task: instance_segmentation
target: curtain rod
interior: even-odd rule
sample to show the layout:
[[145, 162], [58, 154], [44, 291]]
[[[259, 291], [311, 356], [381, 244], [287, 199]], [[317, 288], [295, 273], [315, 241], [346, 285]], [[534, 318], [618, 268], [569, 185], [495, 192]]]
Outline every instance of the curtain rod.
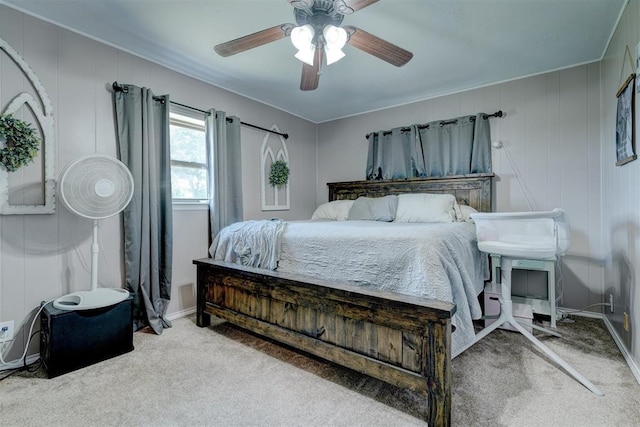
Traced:
[[[495, 117], [501, 118], [504, 115], [502, 109], [492, 114], [485, 114], [484, 119]], [[440, 121], [439, 125], [442, 126], [449, 124], [454, 124], [458, 122], [457, 118], [452, 120], [444, 120]], [[424, 125], [417, 125], [418, 129], [424, 129], [429, 128], [428, 124]], [[411, 130], [410, 126], [405, 128], [401, 128], [400, 132], [407, 132]], [[382, 135], [388, 135], [392, 133], [391, 131], [385, 131]], [[475, 116], [471, 116], [470, 119], [471, 121], [475, 121]], [[368, 139], [372, 133], [369, 133], [364, 136]]]
[[[249, 127], [257, 129], [279, 135], [286, 139], [289, 137], [288, 133], [283, 133], [256, 125], [241, 121], [240, 124]], [[174, 101], [170, 101], [170, 103], [179, 106], [186, 108], [206, 114], [210, 113], [207, 111], [203, 110], [183, 104]], [[113, 90], [117, 92], [123, 92], [127, 94], [128, 90], [127, 86], [120, 86], [115, 80], [112, 86]], [[233, 119], [229, 118], [225, 118], [227, 122], [232, 122]]]

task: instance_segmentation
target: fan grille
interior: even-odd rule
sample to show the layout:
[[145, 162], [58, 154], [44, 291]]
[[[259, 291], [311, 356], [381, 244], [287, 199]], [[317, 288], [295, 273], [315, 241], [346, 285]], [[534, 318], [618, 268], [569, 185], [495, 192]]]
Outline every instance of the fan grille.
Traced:
[[133, 179], [130, 172], [124, 164], [113, 157], [98, 155], [93, 155], [77, 159], [72, 162], [62, 171], [59, 183], [59, 193], [62, 203], [71, 211], [86, 218], [99, 219], [110, 217], [122, 211], [131, 200], [133, 193]]

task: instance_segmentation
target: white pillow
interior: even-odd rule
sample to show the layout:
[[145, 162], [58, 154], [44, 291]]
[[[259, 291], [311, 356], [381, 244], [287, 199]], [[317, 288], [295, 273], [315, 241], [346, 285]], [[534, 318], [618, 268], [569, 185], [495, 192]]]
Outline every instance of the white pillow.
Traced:
[[394, 220], [396, 213], [398, 202], [398, 197], [395, 195], [389, 195], [387, 196], [374, 198], [364, 197], [358, 197], [350, 208], [347, 220], [368, 220], [390, 222]]
[[470, 216], [471, 213], [475, 213], [479, 211], [467, 205], [459, 205], [460, 213], [461, 211], [461, 216], [458, 221], [474, 222], [472, 218]]
[[349, 211], [355, 200], [335, 200], [337, 201], [328, 202], [320, 205], [314, 212], [311, 218], [313, 220], [327, 220], [342, 221], [347, 220]]
[[398, 205], [395, 222], [409, 223], [450, 222], [457, 221], [456, 209], [457, 203], [455, 197], [450, 194], [436, 194], [420, 193], [418, 194], [403, 194], [398, 196]]

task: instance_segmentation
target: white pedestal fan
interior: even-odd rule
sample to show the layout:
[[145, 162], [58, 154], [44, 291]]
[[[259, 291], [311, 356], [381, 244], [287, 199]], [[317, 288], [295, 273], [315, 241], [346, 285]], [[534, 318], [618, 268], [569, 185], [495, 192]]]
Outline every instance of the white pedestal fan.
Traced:
[[91, 290], [70, 293], [55, 300], [52, 305], [59, 310], [87, 310], [110, 306], [118, 303], [128, 298], [129, 293], [126, 289], [106, 288], [98, 288], [98, 221], [117, 214], [127, 206], [133, 195], [133, 177], [125, 165], [113, 157], [101, 155], [91, 155], [76, 159], [67, 165], [63, 170], [60, 176], [58, 186], [58, 198], [66, 208], [79, 216], [93, 220], [93, 233], [91, 251]]

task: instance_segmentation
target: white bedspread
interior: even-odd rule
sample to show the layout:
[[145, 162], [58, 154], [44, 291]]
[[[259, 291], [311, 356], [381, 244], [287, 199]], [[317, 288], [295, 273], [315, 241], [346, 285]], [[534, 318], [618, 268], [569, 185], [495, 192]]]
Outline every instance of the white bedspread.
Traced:
[[[449, 302], [454, 302], [458, 306], [451, 322], [456, 328], [453, 334], [452, 352], [455, 357], [461, 348], [474, 339], [473, 319], [479, 319], [482, 314], [477, 298], [489, 273], [487, 257], [478, 251], [474, 224], [468, 223], [389, 223], [373, 221], [293, 221], [287, 223], [281, 235], [280, 255], [277, 270], [327, 279], [348, 280], [363, 286]], [[238, 239], [243, 227], [235, 224], [220, 232], [210, 250], [214, 259], [242, 263], [241, 257], [233, 254], [233, 241]]]
[[[271, 220], [254, 220], [235, 223], [223, 229], [215, 238], [210, 248], [210, 252], [214, 258], [243, 265], [273, 270], [277, 268], [280, 257], [281, 237], [286, 228], [286, 223], [279, 219]], [[213, 248], [217, 248], [214, 256]]]

